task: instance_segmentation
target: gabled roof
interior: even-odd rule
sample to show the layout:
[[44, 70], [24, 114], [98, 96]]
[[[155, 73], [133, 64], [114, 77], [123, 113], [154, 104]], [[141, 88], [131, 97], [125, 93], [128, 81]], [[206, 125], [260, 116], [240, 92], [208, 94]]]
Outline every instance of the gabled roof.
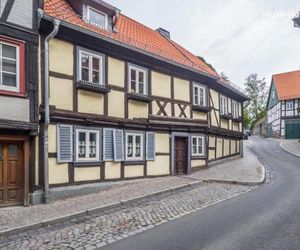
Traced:
[[146, 51], [183, 65], [218, 78], [219, 77], [216, 71], [211, 68], [196, 56], [173, 41], [166, 38], [159, 34], [160, 33], [122, 14], [121, 13], [115, 26], [117, 32], [112, 32], [101, 29], [87, 23], [78, 15], [68, 2], [67, 0], [44, 0], [44, 11], [46, 15], [59, 19], [72, 24], [92, 31], [129, 45]]
[[291, 99], [300, 98], [300, 70], [296, 70], [298, 71], [287, 72], [287, 73], [276, 74], [272, 76], [272, 80], [275, 85], [277, 93], [279, 100], [286, 100]]

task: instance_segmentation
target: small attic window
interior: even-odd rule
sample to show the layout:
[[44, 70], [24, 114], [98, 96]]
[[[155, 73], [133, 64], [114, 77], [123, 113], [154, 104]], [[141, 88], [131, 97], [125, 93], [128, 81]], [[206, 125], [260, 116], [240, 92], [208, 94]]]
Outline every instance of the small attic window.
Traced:
[[91, 24], [102, 28], [107, 29], [108, 25], [108, 18], [107, 14], [104, 13], [93, 8], [89, 6], [87, 8], [87, 21]]

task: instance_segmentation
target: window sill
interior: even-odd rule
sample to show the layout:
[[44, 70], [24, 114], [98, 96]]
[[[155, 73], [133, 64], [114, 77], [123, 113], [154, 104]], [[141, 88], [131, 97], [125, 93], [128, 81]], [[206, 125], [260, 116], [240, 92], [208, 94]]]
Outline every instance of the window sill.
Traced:
[[73, 162], [73, 167], [85, 167], [98, 166], [102, 166], [102, 162]]
[[105, 94], [110, 92], [110, 89], [105, 86], [96, 85], [88, 82], [80, 81], [76, 84], [76, 88], [78, 89], [90, 91], [102, 94]]
[[236, 118], [231, 119], [235, 122], [242, 122], [242, 118], [240, 117]]
[[222, 117], [220, 118], [227, 120], [228, 120], [232, 119], [232, 115], [228, 114], [224, 115], [225, 114], [219, 116]]
[[192, 156], [192, 160], [202, 159], [206, 159], [206, 155], [201, 155], [203, 156]]
[[28, 96], [24, 93], [20, 92], [15, 92], [11, 91], [3, 90], [0, 89], [0, 95], [12, 96], [17, 97], [25, 98]]
[[209, 107], [205, 106], [193, 105], [192, 108], [193, 111], [206, 112], [208, 112], [212, 109]]
[[145, 161], [143, 160], [135, 160], [137, 161], [133, 160], [126, 160], [128, 161], [124, 161], [124, 166], [132, 165], [130, 166], [135, 165], [144, 165]]
[[127, 96], [127, 98], [132, 100], [139, 101], [147, 103], [150, 103], [152, 100], [152, 98], [148, 96], [140, 94], [132, 93], [128, 93]]

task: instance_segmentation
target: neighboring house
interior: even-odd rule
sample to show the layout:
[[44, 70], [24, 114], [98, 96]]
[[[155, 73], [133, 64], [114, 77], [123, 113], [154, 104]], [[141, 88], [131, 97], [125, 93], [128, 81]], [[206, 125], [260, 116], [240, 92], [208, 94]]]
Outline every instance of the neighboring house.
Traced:
[[256, 135], [263, 136], [263, 137], [267, 136], [267, 117], [263, 117], [263, 118], [256, 122], [256, 123], [253, 129], [253, 134]]
[[1, 0], [0, 3], [0, 132], [0, 207], [5, 205], [28, 204], [29, 193], [33, 192], [35, 187], [35, 140], [38, 130], [38, 115], [36, 102], [37, 98], [38, 69], [37, 65], [38, 43], [38, 34], [34, 30], [35, 19], [33, 14], [37, 10], [36, 1], [28, 0]]
[[267, 107], [268, 111], [268, 136], [279, 137], [289, 139], [293, 139], [300, 138], [300, 74], [300, 70], [279, 74], [273, 75], [269, 95]]
[[[38, 185], [43, 185], [43, 173], [47, 174], [47, 164], [49, 169], [49, 182], [50, 188], [70, 185], [147, 177], [187, 174], [200, 169], [213, 161], [241, 154], [242, 146], [242, 128], [243, 104], [248, 98], [230, 85], [221, 81], [217, 73], [190, 52], [171, 40], [169, 32], [163, 29], [153, 30], [124, 15], [116, 8], [102, 1], [96, 0], [80, 0], [76, 1], [58, 0], [44, 0], [44, 15], [40, 24], [40, 62], [44, 61], [43, 49], [45, 38], [53, 29], [53, 21], [60, 20], [60, 25], [56, 21], [57, 35], [49, 41], [50, 110], [49, 143], [40, 136], [39, 152], [40, 156]], [[41, 99], [41, 117], [45, 116], [45, 85], [48, 81], [42, 77], [39, 87]], [[41, 74], [47, 73], [47, 64], [41, 63]], [[46, 149], [49, 160], [43, 165], [43, 155]], [[43, 127], [43, 119], [41, 119], [41, 130]]]

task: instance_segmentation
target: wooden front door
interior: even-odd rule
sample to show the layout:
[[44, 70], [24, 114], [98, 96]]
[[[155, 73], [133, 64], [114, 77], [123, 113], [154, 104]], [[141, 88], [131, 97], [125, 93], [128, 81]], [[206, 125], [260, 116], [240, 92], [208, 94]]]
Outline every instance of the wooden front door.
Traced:
[[187, 174], [187, 160], [188, 154], [187, 149], [188, 151], [188, 138], [182, 137], [175, 137], [175, 169], [174, 173], [179, 175], [182, 174]]
[[6, 205], [19, 204], [23, 203], [24, 189], [24, 175], [23, 152], [23, 144], [16, 142], [0, 142], [0, 205]]

